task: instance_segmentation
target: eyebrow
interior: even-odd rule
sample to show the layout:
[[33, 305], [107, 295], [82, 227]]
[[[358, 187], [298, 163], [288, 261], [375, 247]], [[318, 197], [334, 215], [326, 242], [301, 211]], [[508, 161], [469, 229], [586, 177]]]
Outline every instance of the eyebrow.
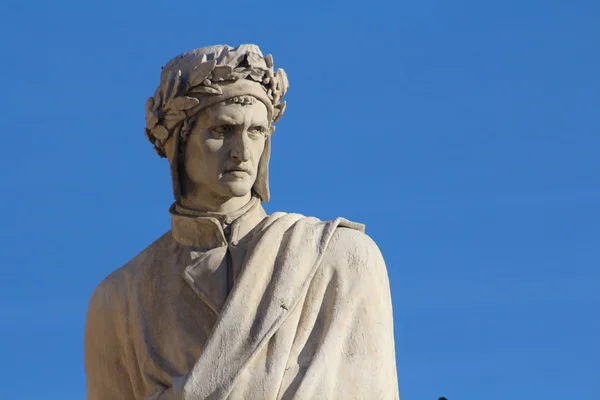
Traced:
[[[243, 125], [243, 123], [235, 120], [227, 116], [218, 115], [210, 120], [210, 126], [227, 125], [231, 125], [236, 126]], [[257, 122], [253, 121], [251, 125], [253, 127], [259, 127], [264, 129], [268, 129], [268, 124], [261, 121]]]
[[236, 121], [232, 118], [227, 116], [220, 115], [218, 115], [210, 119], [211, 124], [222, 124], [237, 125], [241, 125], [240, 121]]

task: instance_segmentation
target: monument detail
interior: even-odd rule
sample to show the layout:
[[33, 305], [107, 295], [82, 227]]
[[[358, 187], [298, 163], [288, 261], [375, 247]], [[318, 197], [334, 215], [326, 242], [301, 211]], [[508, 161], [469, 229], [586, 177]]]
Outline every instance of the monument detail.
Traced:
[[285, 112], [284, 96], [289, 86], [286, 72], [274, 69], [272, 56], [264, 56], [256, 45], [227, 46], [221, 45], [197, 49], [175, 57], [162, 69], [160, 85], [146, 103], [146, 135], [157, 153], [169, 161], [175, 201], [170, 208], [172, 229], [98, 284], [90, 300], [85, 331], [85, 360], [88, 400], [315, 399], [398, 399], [391, 298], [386, 266], [377, 245], [364, 232], [364, 226], [341, 218], [326, 221], [291, 213], [266, 214], [261, 203], [269, 201], [268, 167], [274, 125]]

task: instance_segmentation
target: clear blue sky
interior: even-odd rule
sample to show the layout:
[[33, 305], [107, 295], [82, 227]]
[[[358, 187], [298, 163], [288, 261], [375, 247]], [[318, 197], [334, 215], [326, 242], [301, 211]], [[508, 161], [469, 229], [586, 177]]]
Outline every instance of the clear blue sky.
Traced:
[[169, 228], [168, 207], [172, 200], [167, 162], [158, 158], [144, 137], [144, 102], [157, 86], [161, 66], [179, 52], [212, 44], [258, 43], [289, 75], [288, 109], [275, 134], [271, 170], [272, 201], [266, 211], [292, 211], [327, 219], [340, 215], [364, 223], [387, 259], [394, 304], [398, 370], [402, 400], [472, 400], [591, 399], [600, 393], [600, 3], [596, 0], [481, 1], [471, 0], [367, 1], [322, 0], [269, 2], [141, 1], [119, 0], [77, 1], [1, 0], [0, 5], [0, 35], [2, 90], [0, 102], [3, 151], [0, 160], [0, 247], [1, 399], [83, 399], [85, 391], [82, 342], [87, 301], [96, 284]]

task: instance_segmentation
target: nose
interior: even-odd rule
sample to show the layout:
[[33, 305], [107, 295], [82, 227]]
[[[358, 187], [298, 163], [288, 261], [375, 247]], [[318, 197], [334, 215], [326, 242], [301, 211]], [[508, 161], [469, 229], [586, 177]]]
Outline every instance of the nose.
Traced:
[[248, 133], [244, 131], [237, 134], [235, 136], [234, 142], [232, 146], [231, 154], [231, 158], [239, 162], [245, 162], [250, 159], [249, 140], [250, 140], [247, 134]]

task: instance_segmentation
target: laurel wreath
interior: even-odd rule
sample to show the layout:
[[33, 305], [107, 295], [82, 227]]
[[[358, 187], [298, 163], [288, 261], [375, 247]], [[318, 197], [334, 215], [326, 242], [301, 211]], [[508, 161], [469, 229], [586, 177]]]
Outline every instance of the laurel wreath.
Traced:
[[170, 71], [163, 80], [153, 96], [148, 99], [145, 106], [146, 114], [146, 122], [145, 135], [154, 146], [155, 151], [162, 157], [166, 156], [164, 146], [169, 137], [179, 130], [178, 134], [189, 134], [191, 119], [201, 108], [198, 97], [224, 94], [218, 82], [248, 79], [260, 83], [273, 105], [273, 122], [277, 122], [285, 112], [286, 102], [281, 100], [290, 86], [284, 69], [279, 69], [275, 72], [273, 68], [273, 58], [270, 54], [263, 58], [260, 54], [224, 47], [221, 53], [212, 60], [208, 60], [206, 54], [196, 61], [197, 65], [185, 76], [180, 69], [176, 71]]

